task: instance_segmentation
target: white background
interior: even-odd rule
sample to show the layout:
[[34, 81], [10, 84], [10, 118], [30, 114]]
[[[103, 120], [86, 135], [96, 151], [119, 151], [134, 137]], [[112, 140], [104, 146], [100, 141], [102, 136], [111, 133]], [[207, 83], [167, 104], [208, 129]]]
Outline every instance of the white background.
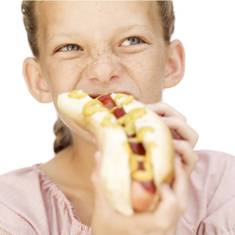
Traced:
[[[190, 125], [199, 132], [200, 137], [196, 149], [212, 149], [227, 152], [235, 156], [235, 148], [234, 144], [235, 136], [235, 113], [234, 109], [235, 93], [235, 62], [234, 58], [235, 52], [235, 16], [234, 12], [235, 4], [234, 0], [218, 1], [203, 1], [175, 0], [176, 28], [173, 38], [179, 38], [183, 42], [186, 52], [186, 73], [184, 79], [179, 85], [164, 92], [164, 101], [177, 109], [186, 116]], [[19, 1], [1, 1], [0, 6], [0, 27], [1, 31], [0, 42], [1, 47], [0, 60], [1, 85], [0, 90], [0, 121], [1, 125], [0, 134], [0, 174], [12, 170], [48, 160], [53, 157], [53, 125], [56, 118], [56, 114], [52, 105], [40, 104], [31, 97], [24, 82], [22, 74], [22, 63], [25, 57], [31, 55], [22, 21]]]

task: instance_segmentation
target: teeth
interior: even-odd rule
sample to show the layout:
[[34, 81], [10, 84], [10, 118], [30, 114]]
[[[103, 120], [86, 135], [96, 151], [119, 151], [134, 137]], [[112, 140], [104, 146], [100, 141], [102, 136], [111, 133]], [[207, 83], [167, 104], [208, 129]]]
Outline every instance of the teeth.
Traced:
[[[93, 97], [91, 98], [96, 98], [100, 96], [112, 94], [110, 93], [107, 93], [103, 94], [89, 94], [89, 96]], [[118, 92], [111, 92], [114, 93], [120, 93], [128, 95], [132, 95], [130, 93], [126, 92], [120, 92], [116, 91]]]
[[95, 99], [96, 98], [100, 96], [106, 95], [110, 94], [108, 93], [106, 94], [90, 94], [89, 96]]

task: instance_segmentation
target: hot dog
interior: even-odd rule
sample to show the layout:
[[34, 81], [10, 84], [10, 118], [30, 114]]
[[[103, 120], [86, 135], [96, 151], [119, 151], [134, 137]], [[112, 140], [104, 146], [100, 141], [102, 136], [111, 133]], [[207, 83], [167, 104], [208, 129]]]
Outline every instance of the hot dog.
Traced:
[[155, 208], [161, 197], [161, 185], [165, 183], [171, 183], [174, 174], [173, 170], [174, 162], [174, 152], [171, 132], [158, 115], [149, 109], [142, 103], [138, 101], [131, 95], [120, 93], [114, 93], [102, 95], [90, 95], [81, 90], [74, 90], [59, 95], [57, 101], [58, 110], [79, 125], [93, 133], [95, 135], [102, 158], [101, 165], [101, 179], [107, 200], [114, 209], [126, 215], [131, 215], [137, 212], [151, 211]]

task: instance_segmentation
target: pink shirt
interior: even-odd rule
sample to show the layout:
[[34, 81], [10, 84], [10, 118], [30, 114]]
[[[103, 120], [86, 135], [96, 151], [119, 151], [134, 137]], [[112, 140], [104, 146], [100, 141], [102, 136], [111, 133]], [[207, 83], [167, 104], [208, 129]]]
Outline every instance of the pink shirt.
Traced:
[[[72, 205], [59, 188], [38, 168], [39, 164], [33, 166], [16, 170], [0, 176], [0, 227], [13, 235], [91, 235], [91, 229], [80, 222], [79, 218], [75, 216], [74, 210]], [[233, 157], [221, 152], [209, 151], [197, 151], [199, 155], [199, 159], [191, 176], [190, 187], [190, 203], [188, 209], [184, 215], [179, 221], [176, 234], [179, 235], [235, 235], [235, 157]]]

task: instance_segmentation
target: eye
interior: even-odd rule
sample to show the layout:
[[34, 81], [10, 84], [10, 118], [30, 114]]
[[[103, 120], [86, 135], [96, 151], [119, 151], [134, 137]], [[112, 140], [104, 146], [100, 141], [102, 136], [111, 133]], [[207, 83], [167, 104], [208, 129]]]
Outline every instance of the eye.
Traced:
[[67, 44], [57, 50], [59, 52], [65, 52], [76, 51], [81, 50], [81, 47], [79, 45], [75, 44]]
[[130, 45], [134, 45], [141, 44], [145, 43], [143, 40], [138, 37], [134, 36], [130, 37], [129, 37], [121, 44], [125, 47], [128, 47]]

